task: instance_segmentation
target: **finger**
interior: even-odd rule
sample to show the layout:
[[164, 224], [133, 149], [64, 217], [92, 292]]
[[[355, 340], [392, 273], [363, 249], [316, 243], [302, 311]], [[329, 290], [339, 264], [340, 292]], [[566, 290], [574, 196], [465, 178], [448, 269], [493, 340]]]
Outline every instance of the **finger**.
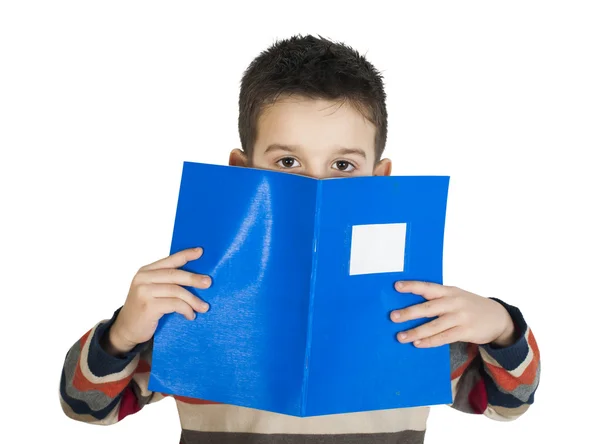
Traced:
[[137, 279], [138, 284], [175, 284], [185, 286], [193, 287], [201, 289], [205, 289], [209, 288], [212, 282], [211, 278], [208, 276], [195, 273], [176, 268], [170, 268], [166, 269], [159, 269], [150, 271], [138, 272]]
[[436, 318], [417, 327], [403, 332], [398, 333], [397, 338], [400, 343], [407, 343], [421, 340], [426, 338], [431, 337], [450, 329], [458, 325], [458, 319], [452, 313], [448, 313]]
[[166, 314], [173, 313], [178, 313], [182, 315], [189, 320], [193, 320], [196, 318], [196, 314], [191, 306], [185, 302], [181, 299], [177, 298], [163, 298], [155, 300], [154, 308], [156, 309], [161, 316]]
[[139, 270], [146, 271], [167, 268], [179, 268], [191, 261], [197, 259], [202, 256], [204, 250], [200, 247], [193, 248], [182, 250], [143, 267]]
[[437, 299], [447, 295], [449, 292], [450, 288], [436, 283], [419, 281], [399, 281], [395, 283], [395, 288], [398, 292], [405, 293], [411, 293], [422, 296], [428, 300]]
[[153, 298], [171, 298], [175, 297], [181, 299], [193, 308], [197, 312], [205, 313], [209, 308], [207, 303], [186, 289], [178, 285], [170, 284], [146, 284], [140, 288], [140, 291]]
[[427, 348], [436, 347], [457, 342], [462, 340], [462, 336], [463, 330], [461, 326], [456, 326], [441, 332], [432, 336], [421, 339], [414, 342], [413, 343], [416, 347], [421, 348]]
[[398, 310], [391, 311], [390, 317], [393, 322], [399, 323], [417, 319], [427, 318], [431, 318], [442, 315], [452, 310], [454, 303], [453, 299], [441, 298], [420, 303]]

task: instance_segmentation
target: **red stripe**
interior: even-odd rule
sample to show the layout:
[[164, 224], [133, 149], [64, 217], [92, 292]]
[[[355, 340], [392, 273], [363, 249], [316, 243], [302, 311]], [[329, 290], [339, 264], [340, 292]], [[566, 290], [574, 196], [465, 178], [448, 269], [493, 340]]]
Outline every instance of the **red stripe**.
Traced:
[[148, 362], [142, 359], [140, 359], [139, 363], [135, 371], [135, 373], [146, 373], [150, 372], [150, 366]]
[[204, 400], [180, 396], [174, 396], [172, 397], [178, 401], [188, 404], [203, 405], [208, 405], [213, 404], [217, 405], [222, 403]]
[[119, 407], [118, 417], [118, 421], [120, 421], [124, 418], [141, 410], [141, 407], [139, 406], [137, 398], [134, 393], [131, 387], [127, 387], [123, 393], [122, 396]]
[[485, 387], [483, 379], [479, 379], [473, 387], [469, 393], [468, 398], [469, 403], [472, 409], [475, 414], [483, 414], [487, 407], [488, 403], [487, 393]]

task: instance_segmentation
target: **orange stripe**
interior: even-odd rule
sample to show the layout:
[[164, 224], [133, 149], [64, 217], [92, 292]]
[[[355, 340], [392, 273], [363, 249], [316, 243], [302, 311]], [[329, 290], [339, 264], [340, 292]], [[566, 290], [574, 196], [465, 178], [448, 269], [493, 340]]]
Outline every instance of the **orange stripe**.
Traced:
[[529, 329], [529, 333], [527, 339], [527, 341], [534, 354], [534, 359], [539, 361], [540, 359], [540, 353], [538, 345], [536, 340], [531, 329]]
[[78, 362], [72, 384], [74, 388], [81, 392], [95, 390], [99, 391], [111, 398], [115, 397], [124, 390], [132, 378], [132, 375], [123, 379], [116, 381], [104, 383], [96, 384], [90, 381], [84, 376]]
[[537, 344], [533, 335], [530, 330], [528, 337], [528, 342], [532, 351], [533, 356], [532, 360], [519, 378], [513, 375], [508, 371], [500, 367], [490, 364], [486, 362], [486, 365], [489, 370], [492, 377], [501, 388], [506, 391], [512, 391], [521, 385], [531, 385], [535, 380], [539, 365], [539, 350]]
[[520, 378], [521, 384], [532, 384], [535, 380], [537, 373], [540, 361], [539, 354], [539, 349], [533, 334], [530, 329], [528, 337], [528, 343], [532, 351], [533, 355], [532, 361], [524, 371]]
[[490, 364], [486, 364], [489, 371], [493, 379], [499, 387], [506, 391], [510, 392], [516, 388], [520, 385], [519, 379], [513, 376], [506, 370], [500, 367], [495, 366]]
[[80, 348], [80, 350], [82, 350], [88, 338], [92, 331], [92, 329], [90, 329], [81, 337], [79, 342]]
[[458, 368], [452, 373], [451, 378], [453, 380], [457, 378], [461, 377], [478, 353], [478, 346], [475, 344], [468, 344], [467, 352], [468, 354], [466, 361]]

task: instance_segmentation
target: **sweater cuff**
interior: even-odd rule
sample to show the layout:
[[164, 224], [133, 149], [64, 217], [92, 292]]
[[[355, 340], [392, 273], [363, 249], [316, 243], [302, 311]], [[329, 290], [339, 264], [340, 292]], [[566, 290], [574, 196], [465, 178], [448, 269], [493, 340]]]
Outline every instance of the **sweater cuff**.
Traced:
[[96, 376], [101, 377], [121, 372], [122, 371], [142, 352], [148, 343], [139, 344], [130, 351], [120, 356], [114, 356], [106, 352], [101, 345], [101, 341], [104, 335], [108, 333], [122, 307], [121, 307], [114, 312], [111, 319], [98, 325], [95, 330], [89, 342], [88, 359], [88, 366], [91, 372]]
[[509, 371], [513, 370], [520, 366], [525, 360], [529, 352], [529, 345], [527, 339], [528, 326], [521, 312], [518, 308], [508, 304], [496, 298], [490, 298], [501, 304], [508, 312], [515, 326], [517, 338], [514, 343], [506, 347], [501, 347], [491, 344], [486, 344], [481, 346], [501, 367]]

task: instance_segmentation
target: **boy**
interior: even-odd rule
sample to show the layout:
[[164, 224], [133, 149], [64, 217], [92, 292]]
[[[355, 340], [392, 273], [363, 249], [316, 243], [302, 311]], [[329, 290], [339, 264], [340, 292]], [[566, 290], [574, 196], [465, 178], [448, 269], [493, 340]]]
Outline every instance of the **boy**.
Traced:
[[[381, 76], [367, 60], [346, 46], [308, 35], [280, 41], [259, 55], [246, 70], [242, 79], [239, 104], [239, 132], [243, 149], [231, 151], [229, 165], [277, 170], [320, 178], [391, 174], [391, 161], [382, 158], [387, 130], [385, 95]], [[191, 320], [208, 310], [208, 305], [182, 286], [207, 289], [211, 284], [210, 277], [193, 274], [180, 269], [186, 262], [198, 259], [204, 253], [199, 248], [182, 251], [141, 268], [134, 277], [126, 301], [110, 320], [98, 323], [71, 347], [66, 357], [60, 383], [60, 399], [65, 414], [76, 420], [97, 424], [113, 424], [166, 396], [149, 392], [147, 386], [151, 362], [153, 335], [161, 315], [176, 311]], [[394, 323], [428, 316], [437, 318], [415, 329], [398, 332], [398, 342], [411, 342], [418, 347], [431, 347], [451, 343], [453, 408], [499, 420], [515, 419], [524, 413], [532, 403], [539, 382], [540, 364], [536, 341], [519, 310], [501, 301], [476, 295], [457, 288], [422, 282], [396, 282], [396, 291], [422, 295], [427, 301], [389, 314]], [[306, 418], [300, 418], [175, 396], [182, 427], [181, 443], [219, 442], [244, 443], [423, 443], [429, 408], [411, 408]]]

